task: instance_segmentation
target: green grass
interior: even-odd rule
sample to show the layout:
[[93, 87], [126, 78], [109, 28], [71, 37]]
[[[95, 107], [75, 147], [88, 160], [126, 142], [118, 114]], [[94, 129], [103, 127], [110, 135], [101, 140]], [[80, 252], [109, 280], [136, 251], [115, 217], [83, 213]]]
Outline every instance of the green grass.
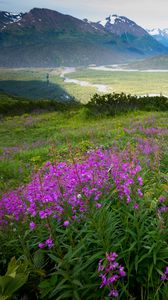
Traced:
[[168, 89], [167, 85], [168, 77], [168, 73], [166, 72], [160, 73], [162, 72], [145, 72], [131, 71], [133, 72], [125, 71], [106, 71], [83, 69], [81, 69], [76, 72], [67, 75], [70, 78], [75, 78], [75, 79], [87, 81], [94, 84], [104, 84], [109, 86], [109, 92], [121, 92], [134, 94], [141, 95], [153, 93], [154, 94], [158, 94], [162, 93], [168, 95]]
[[[58, 100], [62, 95], [66, 94], [80, 102], [87, 103], [96, 91], [96, 87], [84, 87], [71, 83], [65, 83], [60, 76], [61, 68], [51, 69], [32, 69], [1, 69], [0, 76], [0, 89], [3, 89], [7, 93], [34, 99], [51, 99]], [[85, 68], [80, 68], [75, 72], [66, 75], [67, 77], [89, 82], [93, 84], [103, 84], [108, 86], [109, 92], [122, 92], [140, 95], [147, 94], [158, 94], [162, 93], [168, 95], [168, 89], [167, 85], [168, 77], [168, 72], [139, 72], [135, 71], [131, 72], [105, 71], [92, 70]], [[50, 73], [50, 85], [46, 86], [46, 74]]]
[[84, 107], [80, 109], [63, 112], [56, 112], [25, 114], [20, 116], [6, 117], [1, 120], [0, 127], [0, 154], [1, 158], [0, 162], [1, 186], [2, 192], [28, 181], [30, 175], [34, 169], [40, 167], [48, 160], [59, 160], [70, 159], [72, 154], [76, 156], [80, 155], [86, 151], [89, 147], [108, 146], [114, 143], [121, 144], [123, 148], [127, 142], [132, 140], [124, 132], [124, 128], [129, 126], [132, 122], [139, 122], [151, 117], [156, 117], [155, 126], [164, 127], [167, 122], [168, 114], [163, 112], [134, 112], [124, 115], [114, 117], [88, 118]]
[[[92, 87], [82, 87], [72, 83], [66, 84], [60, 76], [62, 68], [51, 69], [45, 68], [34, 69], [36, 68], [27, 68], [23, 69], [1, 69], [0, 76], [0, 90], [11, 95], [19, 96], [24, 97], [35, 100], [36, 99], [44, 99], [63, 100], [66, 93], [70, 98], [75, 98], [75, 100], [83, 103], [87, 103], [91, 96], [96, 92], [96, 88]], [[48, 72], [50, 75], [50, 83], [48, 86], [46, 83], [46, 76]]]

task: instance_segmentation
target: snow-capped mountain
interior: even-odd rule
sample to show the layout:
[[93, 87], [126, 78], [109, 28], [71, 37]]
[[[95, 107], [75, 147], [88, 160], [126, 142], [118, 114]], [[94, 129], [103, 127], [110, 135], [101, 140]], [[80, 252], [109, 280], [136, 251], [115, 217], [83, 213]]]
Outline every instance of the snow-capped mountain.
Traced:
[[120, 63], [137, 58], [143, 58], [147, 56], [152, 56], [167, 53], [167, 49], [159, 43], [141, 27], [131, 20], [125, 17], [116, 15], [111, 15], [99, 22], [91, 22], [86, 19], [81, 20], [69, 15], [65, 15], [53, 10], [41, 8], [34, 8], [27, 13], [13, 14], [9, 12], [0, 12], [0, 66], [9, 67], [52, 67], [64, 65], [71, 66], [95, 64], [99, 65]]
[[103, 20], [100, 21], [96, 23], [99, 28], [100, 28], [100, 26], [104, 27], [104, 29], [108, 32], [115, 33], [113, 34], [121, 35], [126, 33], [129, 34], [133, 34], [134, 36], [141, 37], [148, 34], [147, 33], [142, 27], [141, 27], [131, 20], [126, 17], [117, 15], [115, 14], [111, 14], [113, 15], [110, 15]]
[[1, 31], [5, 29], [7, 25], [12, 24], [18, 22], [20, 22], [22, 18], [25, 15], [22, 13], [16, 14], [4, 11], [0, 11], [0, 31]]
[[163, 45], [168, 47], [168, 28], [162, 29], [158, 28], [155, 28], [151, 29], [147, 29], [147, 32], [158, 41], [163, 44]]

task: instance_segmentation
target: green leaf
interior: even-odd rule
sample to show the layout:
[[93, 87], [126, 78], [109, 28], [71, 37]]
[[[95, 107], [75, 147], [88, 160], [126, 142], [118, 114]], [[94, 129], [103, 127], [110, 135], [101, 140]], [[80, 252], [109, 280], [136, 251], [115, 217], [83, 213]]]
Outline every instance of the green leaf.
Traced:
[[81, 300], [81, 298], [78, 293], [79, 292], [75, 291], [73, 292], [74, 296], [74, 299], [77, 300]]
[[75, 285], [80, 286], [78, 287], [83, 287], [83, 286], [79, 280], [75, 279], [71, 281], [73, 282], [72, 283]]
[[26, 283], [27, 279], [28, 276], [27, 276], [23, 274], [17, 274], [14, 279], [10, 276], [4, 276], [0, 277], [0, 283], [1, 291], [0, 298], [6, 296], [4, 297], [8, 297], [7, 298], [12, 296], [14, 292], [18, 290], [20, 287]]
[[62, 292], [60, 296], [55, 299], [59, 300], [71, 298], [72, 300], [72, 291], [67, 291], [63, 293]]

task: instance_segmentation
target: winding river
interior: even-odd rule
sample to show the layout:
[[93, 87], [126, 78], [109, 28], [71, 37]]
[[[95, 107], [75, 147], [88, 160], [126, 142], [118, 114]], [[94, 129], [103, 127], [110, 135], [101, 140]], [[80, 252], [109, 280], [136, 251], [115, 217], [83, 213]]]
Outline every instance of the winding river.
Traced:
[[[74, 67], [65, 67], [62, 71], [60, 77], [63, 78], [64, 82], [67, 83], [73, 83], [81, 86], [88, 87], [94, 87], [96, 88], [98, 92], [104, 93], [108, 93], [109, 91], [109, 89], [107, 85], [99, 84], [93, 84], [86, 81], [81, 81], [77, 79], [72, 79], [67, 77], [66, 74], [71, 73], [76, 71], [76, 68]], [[124, 69], [118, 65], [116, 65], [109, 67], [103, 66], [87, 67], [90, 69], [102, 71], [115, 71], [132, 72], [168, 72], [168, 70], [138, 70], [128, 69]], [[153, 96], [160, 96], [160, 94], [146, 94], [142, 95], [138, 95], [139, 97], [148, 96], [152, 97]], [[168, 98], [168, 96], [166, 95], [161, 95], [163, 96], [167, 98]]]
[[75, 79], [73, 79], [66, 77], [66, 74], [71, 73], [76, 71], [76, 69], [72, 67], [70, 69], [70, 67], [68, 68], [64, 68], [64, 69], [61, 73], [60, 77], [63, 78], [64, 82], [67, 83], [73, 83], [81, 86], [88, 87], [94, 87], [96, 88], [98, 92], [107, 93], [108, 91], [108, 87], [107, 85], [99, 84], [93, 84], [86, 81], [82, 81]]

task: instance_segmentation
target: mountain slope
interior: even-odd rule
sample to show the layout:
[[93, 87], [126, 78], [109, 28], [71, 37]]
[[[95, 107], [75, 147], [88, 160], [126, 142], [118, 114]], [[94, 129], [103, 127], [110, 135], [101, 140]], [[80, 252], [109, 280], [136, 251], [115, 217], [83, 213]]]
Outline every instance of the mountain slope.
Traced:
[[168, 70], [168, 55], [159, 55], [161, 56], [150, 57], [140, 61], [129, 63], [128, 65], [124, 66], [124, 68], [129, 69], [148, 70]]
[[107, 32], [110, 32], [119, 35], [121, 35], [125, 33], [134, 35], [135, 36], [143, 36], [147, 34], [147, 33], [143, 28], [139, 26], [133, 21], [123, 16], [119, 16], [114, 14], [112, 15], [110, 15], [105, 19], [96, 23], [99, 27], [100, 29], [100, 26], [104, 27]]
[[149, 34], [159, 42], [165, 46], [168, 47], [168, 28], [163, 29], [157, 28], [152, 28], [154, 29], [149, 29], [147, 30]]
[[137, 58], [141, 58], [150, 55], [165, 53], [167, 49], [150, 36], [147, 32], [132, 21], [124, 17], [111, 16], [106, 19], [106, 24], [91, 22], [87, 20], [80, 20], [71, 16], [62, 14], [58, 12], [47, 9], [34, 8], [28, 13], [15, 15], [10, 13], [4, 12], [0, 12], [0, 66], [7, 67], [53, 67], [62, 65], [71, 66], [94, 64], [110, 64], [128, 61]]
[[105, 19], [96, 23], [92, 23], [99, 29], [103, 27], [104, 28], [106, 32], [114, 34], [121, 37], [119, 38], [126, 44], [124, 45], [129, 45], [129, 49], [131, 50], [136, 49], [150, 55], [153, 53], [160, 52], [164, 52], [163, 48], [160, 44], [160, 43], [155, 42], [157, 41], [151, 37], [147, 31], [138, 25], [133, 21], [123, 16], [119, 16], [115, 14], [111, 15]]
[[12, 23], [19, 22], [21, 20], [24, 15], [25, 14], [19, 13], [21, 14], [15, 14], [4, 11], [0, 11], [0, 31], [2, 31], [10, 24], [14, 24]]

